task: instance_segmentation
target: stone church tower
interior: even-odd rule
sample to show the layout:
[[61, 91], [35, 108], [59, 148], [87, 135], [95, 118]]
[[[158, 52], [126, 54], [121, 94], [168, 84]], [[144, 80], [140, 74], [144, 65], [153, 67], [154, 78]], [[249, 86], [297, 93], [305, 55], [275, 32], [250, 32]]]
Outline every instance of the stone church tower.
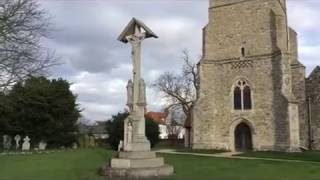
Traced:
[[307, 96], [308, 116], [308, 121], [310, 125], [310, 127], [309, 131], [311, 139], [310, 140], [310, 146], [311, 148], [316, 150], [320, 150], [320, 66], [317, 66], [312, 72], [306, 81]]
[[307, 148], [308, 135], [305, 80], [305, 67], [298, 61], [297, 38], [296, 32], [288, 26], [287, 19], [286, 0], [210, 0], [209, 15], [209, 23], [203, 30], [203, 56], [199, 63], [200, 88], [193, 113], [192, 147], [196, 149], [221, 149], [234, 151], [255, 150], [298, 151], [301, 147]]

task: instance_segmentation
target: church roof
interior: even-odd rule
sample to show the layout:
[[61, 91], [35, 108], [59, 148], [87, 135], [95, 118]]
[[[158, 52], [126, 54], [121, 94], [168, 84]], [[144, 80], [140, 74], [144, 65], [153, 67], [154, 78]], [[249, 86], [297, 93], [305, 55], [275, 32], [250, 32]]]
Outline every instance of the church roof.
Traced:
[[158, 38], [158, 36], [149, 28], [141, 21], [135, 18], [133, 18], [125, 28], [118, 38], [118, 40], [122, 42], [127, 43], [128, 41], [126, 38], [127, 36], [135, 34], [135, 28], [136, 26], [141, 29], [145, 33], [146, 37], [146, 38], [155, 37], [153, 38]]
[[316, 66], [316, 67], [311, 73], [309, 76], [309, 78], [315, 77], [319, 77], [320, 75], [320, 66]]

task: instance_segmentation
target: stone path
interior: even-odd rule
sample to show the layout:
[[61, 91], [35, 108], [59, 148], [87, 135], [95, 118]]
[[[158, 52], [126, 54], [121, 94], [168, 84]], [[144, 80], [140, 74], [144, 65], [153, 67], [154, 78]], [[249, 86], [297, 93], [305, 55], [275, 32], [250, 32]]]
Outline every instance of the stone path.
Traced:
[[206, 157], [214, 157], [223, 158], [236, 159], [255, 160], [263, 160], [270, 161], [285, 162], [302, 163], [306, 163], [319, 164], [320, 166], [320, 162], [316, 161], [311, 161], [295, 160], [283, 159], [267, 158], [251, 157], [247, 157], [235, 156], [243, 153], [239, 152], [229, 152], [213, 154], [198, 153], [186, 152], [178, 152], [173, 149], [161, 149], [163, 150], [158, 150], [155, 152], [159, 153], [168, 154], [187, 155], [199, 156]]

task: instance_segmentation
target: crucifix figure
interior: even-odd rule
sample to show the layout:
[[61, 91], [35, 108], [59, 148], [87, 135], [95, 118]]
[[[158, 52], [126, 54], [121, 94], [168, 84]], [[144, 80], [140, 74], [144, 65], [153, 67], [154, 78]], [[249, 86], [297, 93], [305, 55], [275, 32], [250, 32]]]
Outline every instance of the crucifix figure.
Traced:
[[133, 67], [132, 72], [132, 80], [128, 81], [127, 89], [127, 93], [128, 99], [127, 104], [130, 110], [128, 118], [125, 120], [124, 135], [124, 140], [123, 149], [126, 151], [150, 151], [150, 144], [145, 135], [145, 117], [144, 119], [146, 103], [145, 91], [146, 87], [144, 81], [141, 76], [141, 45], [144, 40], [152, 37], [157, 38], [157, 36], [145, 25], [140, 21], [134, 18], [133, 18], [119, 37], [118, 40], [124, 43], [130, 43], [132, 47], [132, 63]]

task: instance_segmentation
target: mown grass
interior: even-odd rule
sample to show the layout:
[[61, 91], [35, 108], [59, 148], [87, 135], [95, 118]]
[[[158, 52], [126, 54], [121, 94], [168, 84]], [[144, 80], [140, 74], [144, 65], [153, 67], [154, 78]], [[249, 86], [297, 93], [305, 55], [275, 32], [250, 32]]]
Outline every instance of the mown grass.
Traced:
[[[242, 154], [237, 155], [237, 156], [248, 157], [268, 158], [278, 159], [293, 160], [309, 161], [320, 162], [320, 151], [305, 151], [307, 152], [299, 153], [294, 153], [276, 152], [249, 152]], [[319, 178], [320, 180], [320, 177]]]
[[59, 152], [48, 154], [19, 155], [10, 155], [0, 156], [0, 180], [79, 180], [100, 179], [97, 175], [98, 167], [106, 163], [109, 158], [111, 157], [112, 153], [111, 151], [107, 151], [103, 149], [81, 149], [77, 150]]
[[[175, 174], [171, 177], [163, 178], [167, 180], [320, 180], [320, 163], [310, 163], [306, 162], [302, 163], [278, 162], [271, 161], [257, 160], [227, 159], [223, 158], [203, 157], [187, 155], [158, 154], [166, 159], [164, 160], [175, 167]], [[97, 171], [100, 166], [106, 163], [113, 153], [109, 150], [98, 148], [96, 149], [82, 149], [71, 151], [58, 152], [50, 154], [18, 155], [12, 155], [0, 156], [0, 180], [102, 180], [106, 178], [98, 176]]]
[[296, 163], [282, 162], [259, 160], [228, 159], [222, 158], [203, 157], [188, 155], [162, 155], [166, 160], [170, 164], [174, 165], [176, 174], [167, 180], [239, 180], [320, 180], [320, 164], [314, 163]]

